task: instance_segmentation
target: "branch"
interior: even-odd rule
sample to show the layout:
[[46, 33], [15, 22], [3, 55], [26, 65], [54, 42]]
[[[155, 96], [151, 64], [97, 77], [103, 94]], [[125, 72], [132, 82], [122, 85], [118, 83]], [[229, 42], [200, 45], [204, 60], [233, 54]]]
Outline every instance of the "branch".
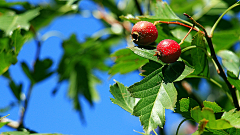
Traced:
[[223, 79], [227, 85], [231, 93], [231, 94], [235, 108], [237, 108], [237, 110], [240, 110], [240, 109], [237, 98], [236, 94], [236, 90], [235, 86], [231, 84], [228, 80], [226, 75], [223, 69], [216, 56], [216, 54], [214, 50], [213, 45], [211, 38], [211, 37], [208, 36], [207, 32], [204, 27], [195, 21], [192, 17], [185, 13], [183, 14], [191, 20], [197, 25], [202, 28], [205, 34], [205, 37], [209, 46], [211, 54], [211, 55], [217, 66], [216, 71], [217, 69], [217, 72]]
[[10, 122], [6, 125], [12, 128], [16, 129], [20, 126], [19, 122], [6, 118], [2, 118], [0, 121], [1, 122]]
[[20, 120], [19, 124], [22, 125], [23, 125], [23, 122], [25, 117], [26, 111], [28, 107], [28, 103], [31, 96], [32, 90], [34, 89], [32, 89], [34, 84], [31, 83], [28, 89], [28, 91], [25, 101], [24, 100], [24, 105], [22, 109]]

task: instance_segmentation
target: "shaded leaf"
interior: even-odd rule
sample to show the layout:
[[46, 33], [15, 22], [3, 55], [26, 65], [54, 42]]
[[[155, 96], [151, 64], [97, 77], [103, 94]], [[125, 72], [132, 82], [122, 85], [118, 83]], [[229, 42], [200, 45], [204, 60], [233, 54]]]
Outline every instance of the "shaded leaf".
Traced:
[[[70, 1], [65, 1], [61, 3], [57, 3], [49, 5], [44, 5], [38, 7], [42, 10], [40, 10], [40, 14], [32, 20], [31, 19], [31, 23], [36, 31], [40, 30], [39, 29], [48, 25], [57, 17], [62, 16], [68, 13], [74, 13], [76, 12], [78, 8], [78, 4], [76, 1], [77, 0], [72, 0]], [[73, 3], [75, 2], [76, 2], [77, 3]]]
[[217, 52], [221, 50], [228, 49], [232, 46], [238, 41], [239, 41], [239, 39], [240, 33], [239, 28], [234, 28], [231, 30], [222, 30], [214, 33], [214, 34], [212, 38], [212, 39], [214, 46], [214, 50]]
[[21, 96], [22, 88], [22, 84], [17, 85], [12, 79], [9, 84], [9, 86], [11, 89], [14, 95], [17, 99], [19, 101], [21, 101]]
[[127, 49], [122, 49], [117, 51], [112, 54], [111, 53], [111, 57], [115, 58], [115, 63], [111, 68], [109, 71], [110, 76], [111, 75], [115, 75], [116, 73], [125, 74], [130, 72], [136, 70], [148, 62], [148, 59], [146, 59], [135, 54], [130, 49], [126, 48]]
[[129, 49], [130, 49], [136, 54], [140, 56], [154, 61], [163, 65], [165, 65], [165, 63], [164, 63], [160, 60], [158, 60], [156, 56], [152, 56], [154, 55], [156, 50], [149, 50], [141, 48], [135, 47], [129, 47]]
[[139, 75], [146, 76], [150, 74], [159, 68], [163, 66], [161, 64], [151, 60], [148, 60], [150, 61], [143, 66], [142, 65], [141, 71], [143, 72]]
[[[195, 70], [194, 71], [193, 74], [195, 74], [195, 75], [203, 75], [203, 76], [209, 76], [209, 66], [208, 66], [208, 60], [207, 60], [207, 56], [206, 53], [202, 49], [206, 50], [207, 52], [206, 45], [205, 45], [205, 42], [203, 37], [205, 36], [201, 32], [196, 33], [195, 36], [193, 37], [193, 40], [191, 44], [201, 48], [195, 48], [191, 50], [192, 63]], [[199, 49], [202, 48], [202, 49]]]
[[118, 105], [124, 109], [125, 110], [131, 113], [133, 113], [133, 108], [135, 104], [135, 98], [131, 97], [130, 98], [130, 94], [127, 90], [127, 87], [126, 87], [122, 84], [121, 83], [116, 81], [116, 83], [115, 84], [110, 86], [110, 91], [113, 96], [114, 96], [114, 98], [110, 98], [113, 103]]
[[184, 64], [184, 62], [178, 61], [175, 62], [164, 66], [163, 71], [164, 82], [174, 82], [179, 81], [183, 79], [194, 71], [195, 70], [191, 68]]
[[17, 61], [17, 56], [14, 52], [10, 51], [6, 52], [8, 51], [4, 51], [0, 53], [0, 64], [1, 62], [0, 67], [0, 74], [2, 74], [7, 71], [11, 64], [15, 64]]
[[227, 50], [222, 50], [220, 51], [216, 54], [222, 58], [222, 63], [225, 68], [229, 71], [232, 72], [237, 78], [239, 75], [239, 70], [240, 64], [238, 56], [231, 51]]

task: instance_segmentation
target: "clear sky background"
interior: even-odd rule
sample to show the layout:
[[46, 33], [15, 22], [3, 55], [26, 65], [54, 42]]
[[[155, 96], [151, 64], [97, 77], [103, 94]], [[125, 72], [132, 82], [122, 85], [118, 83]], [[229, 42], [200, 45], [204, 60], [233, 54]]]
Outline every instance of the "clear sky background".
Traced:
[[[102, 79], [102, 84], [96, 86], [101, 99], [92, 107], [82, 98], [81, 102], [82, 102], [84, 117], [85, 115], [86, 124], [81, 123], [78, 113], [73, 108], [72, 103], [67, 96], [68, 83], [66, 82], [62, 84], [55, 96], [52, 95], [52, 91], [56, 85], [58, 79], [56, 74], [53, 75], [48, 79], [41, 82], [34, 87], [26, 115], [25, 124], [29, 129], [42, 133], [57, 133], [77, 135], [128, 135], [139, 134], [133, 131], [134, 130], [141, 132], [143, 131], [139, 118], [132, 115], [110, 101], [111, 95], [109, 91], [109, 86], [114, 84], [113, 78], [127, 86], [129, 86], [142, 79], [138, 74], [138, 72], [133, 72], [126, 75], [116, 75], [109, 79], [109, 75], [105, 72], [94, 71], [96, 75]], [[72, 33], [76, 34], [79, 41], [84, 42], [84, 38], [92, 35], [96, 32], [104, 28], [98, 19], [97, 19], [92, 16], [84, 17], [80, 15], [72, 15], [68, 16], [60, 17], [55, 20], [48, 26], [40, 31], [40, 35], [43, 35], [50, 31], [57, 31], [63, 34], [65, 39], [69, 38]], [[23, 82], [23, 90], [26, 91], [30, 83], [28, 79], [22, 71], [20, 63], [24, 61], [30, 66], [33, 64], [36, 51], [36, 44], [34, 40], [31, 40], [24, 45], [18, 57], [18, 63], [9, 68], [12, 77], [18, 84]], [[41, 50], [40, 59], [51, 58], [53, 61], [53, 69], [57, 68], [63, 52], [61, 45], [62, 41], [59, 37], [52, 37], [43, 42]], [[0, 108], [7, 106], [11, 102], [16, 100], [8, 87], [8, 81], [0, 76]], [[172, 126], [177, 126], [181, 120], [179, 115], [167, 110], [166, 113], [166, 133], [169, 134], [172, 129]], [[4, 113], [0, 113], [1, 116], [9, 114], [8, 118], [18, 121], [20, 115], [19, 106], [16, 106], [9, 111]], [[80, 8], [89, 11], [96, 9], [96, 7], [90, 0], [83, 0], [80, 4]], [[112, 48], [112, 52], [121, 48], [125, 48], [127, 45], [124, 41], [116, 47]], [[46, 0], [27, 0], [32, 3], [49, 2]], [[13, 130], [6, 126], [0, 129], [1, 132]], [[5, 0], [8, 1], [18, 1], [16, 0]], [[107, 61], [111, 64], [113, 62]]]

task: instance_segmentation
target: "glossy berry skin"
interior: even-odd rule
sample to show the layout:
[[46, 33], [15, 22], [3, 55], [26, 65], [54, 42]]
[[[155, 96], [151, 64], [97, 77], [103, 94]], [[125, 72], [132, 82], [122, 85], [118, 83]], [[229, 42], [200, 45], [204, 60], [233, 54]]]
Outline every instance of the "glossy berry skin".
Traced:
[[137, 44], [138, 45], [148, 45], [152, 43], [156, 40], [158, 36], [158, 32], [156, 27], [153, 23], [146, 21], [141, 21], [137, 22], [133, 27], [132, 30], [131, 35], [133, 42]]
[[162, 40], [157, 46], [157, 51], [155, 55], [155, 56], [159, 56], [158, 57], [162, 62], [167, 63], [172, 63], [176, 61], [177, 61], [181, 54], [181, 48], [179, 44], [175, 41], [170, 39], [164, 39], [166, 40]]

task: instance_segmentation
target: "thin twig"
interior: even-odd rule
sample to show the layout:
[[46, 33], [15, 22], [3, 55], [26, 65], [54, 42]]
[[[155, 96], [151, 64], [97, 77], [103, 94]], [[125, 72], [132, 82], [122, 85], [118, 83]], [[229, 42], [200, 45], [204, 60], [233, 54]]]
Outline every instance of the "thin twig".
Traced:
[[24, 103], [22, 110], [22, 114], [21, 115], [19, 124], [22, 125], [23, 125], [23, 122], [25, 117], [26, 111], [28, 107], [29, 99], [30, 99], [33, 88], [33, 84], [31, 83], [28, 89], [28, 92], [25, 100]]
[[179, 44], [180, 45], [181, 45], [190, 33], [193, 29], [195, 26], [195, 24], [193, 24], [193, 25], [186, 35], [181, 41]]
[[154, 24], [155, 25], [159, 23], [172, 24], [180, 25], [191, 29], [191, 28], [196, 31], [198, 32], [199, 30], [200, 29], [192, 28], [193, 27], [186, 24], [176, 21], [175, 22], [161, 21], [155, 21]]
[[189, 19], [193, 21], [193, 23], [194, 23], [200, 27], [201, 27], [205, 34], [205, 37], [209, 46], [211, 54], [211, 55], [217, 66], [218, 67], [217, 72], [223, 79], [227, 85], [231, 93], [231, 94], [235, 108], [237, 108], [237, 110], [240, 110], [240, 109], [237, 98], [236, 94], [236, 90], [235, 86], [230, 83], [227, 78], [226, 74], [225, 74], [223, 69], [217, 58], [216, 54], [214, 50], [212, 41], [210, 37], [208, 36], [207, 32], [204, 27], [195, 21], [192, 17], [185, 13], [184, 14], [185, 16], [189, 18]]

